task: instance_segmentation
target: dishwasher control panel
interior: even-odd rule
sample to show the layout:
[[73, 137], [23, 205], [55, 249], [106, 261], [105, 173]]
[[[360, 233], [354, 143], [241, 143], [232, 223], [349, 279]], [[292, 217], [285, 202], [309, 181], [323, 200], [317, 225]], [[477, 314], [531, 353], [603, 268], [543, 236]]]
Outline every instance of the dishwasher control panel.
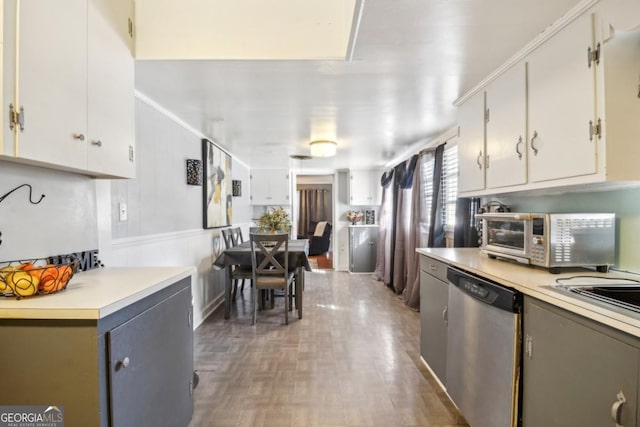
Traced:
[[472, 297], [487, 304], [498, 308], [516, 313], [521, 312], [521, 294], [513, 289], [504, 286], [497, 283], [456, 268], [449, 267], [447, 271], [447, 277], [451, 284]]

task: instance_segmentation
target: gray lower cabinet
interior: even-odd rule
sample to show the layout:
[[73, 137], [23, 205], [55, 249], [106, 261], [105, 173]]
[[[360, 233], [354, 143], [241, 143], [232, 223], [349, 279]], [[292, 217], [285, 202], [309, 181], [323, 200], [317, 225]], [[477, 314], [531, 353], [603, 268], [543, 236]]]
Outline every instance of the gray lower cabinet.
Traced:
[[547, 427], [562, 426], [599, 427], [617, 425], [612, 416], [612, 410], [621, 392], [627, 402], [621, 405], [620, 426], [637, 426], [637, 393], [640, 355], [638, 339], [535, 299], [527, 297], [524, 304], [523, 359], [523, 427]]
[[189, 288], [181, 291], [106, 333], [109, 352], [110, 407], [112, 426], [141, 426], [145, 425], [162, 426], [187, 426], [192, 416], [193, 336], [190, 315], [191, 293]]
[[422, 357], [442, 384], [446, 385], [447, 337], [447, 311], [449, 286], [446, 277], [447, 265], [422, 255], [420, 261], [420, 304], [421, 336], [420, 345]]
[[63, 407], [65, 425], [89, 427], [98, 426], [161, 426], [172, 427], [187, 426], [192, 418], [193, 336], [190, 278], [185, 278], [137, 302], [99, 320], [83, 319], [0, 319], [0, 359], [1, 373], [0, 401], [2, 405], [42, 405]]
[[377, 255], [377, 248], [379, 227], [371, 226], [349, 226], [349, 271], [359, 273], [375, 271]]

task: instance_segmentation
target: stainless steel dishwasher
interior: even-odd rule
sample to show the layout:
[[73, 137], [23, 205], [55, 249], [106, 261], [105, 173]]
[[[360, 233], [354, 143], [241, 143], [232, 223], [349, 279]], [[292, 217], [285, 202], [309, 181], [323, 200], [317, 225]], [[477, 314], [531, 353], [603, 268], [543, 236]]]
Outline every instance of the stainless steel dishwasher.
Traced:
[[448, 268], [447, 277], [451, 284], [449, 288], [448, 305], [447, 365], [446, 372], [447, 392], [472, 427], [502, 427], [517, 426], [519, 414], [518, 408], [519, 400], [521, 315], [522, 299], [518, 292], [461, 270]]

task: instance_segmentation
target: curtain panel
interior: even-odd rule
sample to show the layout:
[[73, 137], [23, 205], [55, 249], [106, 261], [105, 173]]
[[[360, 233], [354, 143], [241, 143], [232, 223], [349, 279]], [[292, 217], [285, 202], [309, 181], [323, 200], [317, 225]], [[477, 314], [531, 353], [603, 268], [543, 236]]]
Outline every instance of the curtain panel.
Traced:
[[299, 189], [299, 209], [298, 234], [302, 236], [307, 236], [315, 231], [315, 225], [321, 221], [331, 221], [331, 213], [332, 209], [331, 202], [331, 192], [325, 189]]
[[420, 305], [419, 264], [419, 256], [415, 250], [419, 247], [445, 247], [443, 216], [443, 203], [441, 193], [442, 170], [445, 143], [433, 149], [424, 150], [410, 159], [400, 164], [382, 177], [383, 184], [386, 176], [393, 176], [393, 180], [386, 179], [388, 187], [384, 187], [377, 262], [374, 279], [382, 281], [394, 290], [410, 308], [418, 310]]
[[391, 266], [392, 218], [394, 194], [394, 169], [385, 172], [381, 177], [381, 185], [383, 189], [382, 198], [382, 202], [379, 217], [379, 229], [376, 264], [375, 270], [373, 274], [373, 279], [382, 282], [388, 286], [391, 284]]

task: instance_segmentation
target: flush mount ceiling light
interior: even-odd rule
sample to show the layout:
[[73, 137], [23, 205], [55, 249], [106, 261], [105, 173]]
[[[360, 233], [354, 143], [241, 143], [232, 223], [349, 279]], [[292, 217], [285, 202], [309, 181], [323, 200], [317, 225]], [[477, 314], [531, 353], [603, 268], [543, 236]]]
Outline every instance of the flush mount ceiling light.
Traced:
[[310, 148], [311, 156], [316, 157], [330, 157], [336, 155], [337, 143], [329, 140], [317, 140], [310, 143]]

